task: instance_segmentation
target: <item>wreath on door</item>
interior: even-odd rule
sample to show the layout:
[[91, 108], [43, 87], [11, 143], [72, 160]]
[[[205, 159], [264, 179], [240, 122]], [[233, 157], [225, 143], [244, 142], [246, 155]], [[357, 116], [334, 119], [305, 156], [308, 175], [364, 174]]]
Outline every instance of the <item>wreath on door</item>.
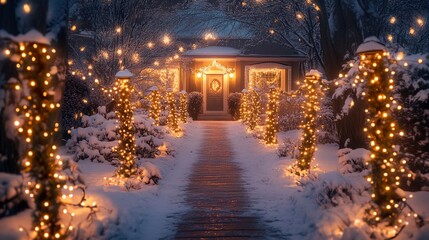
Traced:
[[210, 90], [215, 93], [218, 93], [221, 89], [221, 84], [219, 80], [217, 79], [213, 79], [210, 84]]

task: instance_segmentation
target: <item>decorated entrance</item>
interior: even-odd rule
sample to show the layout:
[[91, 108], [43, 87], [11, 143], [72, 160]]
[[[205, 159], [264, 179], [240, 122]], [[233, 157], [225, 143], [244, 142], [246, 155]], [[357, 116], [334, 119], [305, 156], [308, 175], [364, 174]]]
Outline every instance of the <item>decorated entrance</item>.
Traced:
[[219, 74], [211, 74], [206, 76], [206, 107], [206, 111], [222, 111], [224, 110], [224, 106], [223, 102], [224, 98], [223, 89], [223, 75]]
[[203, 97], [204, 95], [203, 113], [212, 114], [222, 114], [227, 113], [227, 98], [229, 90], [229, 80], [234, 77], [234, 72], [233, 68], [229, 68], [219, 63], [214, 59], [210, 64], [204, 67], [199, 69], [197, 75], [203, 79]]

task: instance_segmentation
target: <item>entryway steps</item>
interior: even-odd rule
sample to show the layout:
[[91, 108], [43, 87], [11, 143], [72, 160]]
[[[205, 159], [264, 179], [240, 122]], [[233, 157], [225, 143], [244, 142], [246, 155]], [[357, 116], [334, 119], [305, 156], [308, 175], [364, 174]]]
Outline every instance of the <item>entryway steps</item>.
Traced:
[[260, 223], [259, 217], [250, 212], [251, 199], [247, 194], [244, 183], [241, 177], [241, 170], [237, 164], [233, 161], [233, 152], [230, 145], [224, 125], [213, 122], [206, 122], [202, 125], [205, 129], [205, 136], [200, 149], [199, 156], [199, 160], [194, 164], [187, 188], [185, 201], [192, 209], [183, 215], [181, 220], [177, 227], [175, 239], [264, 239], [265, 234], [265, 230]]
[[231, 115], [229, 114], [199, 114], [198, 117], [197, 121], [232, 121], [233, 119]]

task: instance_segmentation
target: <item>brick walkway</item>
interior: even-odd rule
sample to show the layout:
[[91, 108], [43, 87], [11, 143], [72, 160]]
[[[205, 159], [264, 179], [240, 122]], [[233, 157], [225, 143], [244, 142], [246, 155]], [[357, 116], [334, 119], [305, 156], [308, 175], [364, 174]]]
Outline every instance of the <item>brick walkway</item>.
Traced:
[[193, 166], [193, 173], [190, 175], [189, 184], [186, 190], [186, 203], [191, 207], [190, 211], [184, 214], [177, 228], [176, 239], [262, 239], [265, 233], [257, 217], [249, 213], [250, 202], [243, 184], [245, 184], [241, 178], [241, 170], [237, 164], [232, 161], [233, 157], [233, 152], [226, 134], [225, 127], [221, 122], [205, 122], [200, 124], [204, 127], [205, 136], [201, 146], [199, 154], [200, 158]]

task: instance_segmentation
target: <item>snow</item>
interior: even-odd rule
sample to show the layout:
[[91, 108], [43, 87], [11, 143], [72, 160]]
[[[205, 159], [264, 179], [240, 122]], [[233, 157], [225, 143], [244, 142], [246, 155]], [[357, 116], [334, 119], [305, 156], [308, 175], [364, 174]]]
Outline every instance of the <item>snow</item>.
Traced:
[[32, 42], [49, 45], [52, 39], [43, 35], [43, 34], [38, 31], [34, 29], [31, 30], [24, 34], [19, 34], [18, 36], [14, 36], [10, 34], [3, 30], [0, 30], [0, 38], [9, 38], [14, 41], [17, 42]]
[[126, 70], [122, 70], [116, 73], [115, 77], [118, 78], [130, 78], [134, 76], [128, 69], [124, 69]]
[[193, 50], [190, 50], [184, 53], [184, 55], [191, 56], [235, 56], [240, 55], [241, 51], [237, 49], [229, 47], [213, 46], [208, 46], [210, 47], [201, 48]]
[[202, 130], [198, 124], [185, 127], [185, 134], [183, 139], [179, 138], [168, 137], [168, 140], [173, 148], [179, 150], [175, 157], [167, 156], [159, 157], [155, 159], [141, 159], [140, 162], [144, 167], [156, 165], [163, 177], [160, 181], [158, 185], [150, 185], [137, 191], [125, 192], [118, 188], [113, 186], [107, 186], [102, 178], [111, 176], [114, 172], [116, 168], [110, 165], [84, 161], [78, 162], [86, 181], [88, 187], [87, 191], [89, 196], [93, 196], [100, 205], [113, 210], [109, 221], [113, 224], [107, 229], [106, 238], [135, 239], [140, 239], [143, 235], [145, 239], [157, 239], [174, 234], [174, 223], [180, 215], [186, 208], [183, 203], [184, 201], [184, 189], [187, 183], [187, 177], [190, 173], [190, 168], [196, 159], [197, 152], [202, 135]]
[[363, 43], [360, 45], [359, 46], [356, 52], [359, 53], [371, 52], [378, 51], [385, 51], [386, 49], [385, 47], [380, 41], [377, 37], [372, 36], [365, 39]]
[[157, 86], [153, 86], [149, 88], [148, 91], [158, 91], [159, 90]]
[[[230, 142], [234, 151], [233, 158], [243, 170], [242, 177], [251, 200], [250, 211], [262, 218], [262, 223], [271, 234], [269, 239], [368, 239], [368, 228], [362, 220], [364, 209], [369, 199], [369, 185], [364, 176], [368, 173], [363, 169], [361, 173], [347, 165], [352, 161], [360, 161], [364, 162], [368, 160], [368, 151], [364, 149], [338, 149], [337, 144], [318, 144], [314, 159], [319, 168], [310, 177], [301, 179], [298, 183], [286, 169], [296, 160], [292, 157], [278, 157], [276, 145], [266, 145], [258, 139], [239, 122], [218, 122], [226, 126]], [[154, 158], [139, 158], [139, 164], [149, 171], [163, 177], [157, 185], [144, 185], [141, 189], [128, 192], [117, 186], [108, 185], [104, 179], [112, 176], [117, 168], [107, 162], [103, 163], [84, 161], [77, 162], [87, 187], [86, 191], [89, 201], [96, 201], [100, 211], [97, 215], [99, 221], [85, 229], [86, 233], [106, 239], [174, 239], [176, 224], [182, 215], [188, 208], [185, 203], [186, 188], [193, 164], [198, 158], [200, 144], [204, 133], [203, 126], [204, 122], [192, 122], [181, 126], [184, 130], [184, 136], [180, 139], [167, 134], [163, 140], [176, 152], [174, 157], [164, 153]], [[0, 239], [18, 239], [22, 234], [17, 231], [18, 226], [26, 226], [30, 224], [30, 211], [26, 211], [16, 216], [0, 219], [0, 224], [8, 227], [0, 229]], [[429, 209], [427, 203], [429, 192], [416, 192], [408, 202], [426, 221], [429, 217]], [[428, 227], [419, 230], [411, 223], [397, 239], [424, 239], [429, 233]], [[300, 138], [301, 130], [293, 130], [279, 133], [279, 140], [288, 139], [296, 141]], [[86, 122], [99, 121], [99, 117], [87, 117]], [[77, 213], [77, 219], [85, 219], [83, 214]], [[65, 153], [63, 148], [63, 158], [73, 158]], [[103, 108], [98, 110], [103, 114]]]
[[305, 76], [315, 76], [319, 78], [320, 78], [324, 75], [319, 71], [314, 69], [312, 69], [308, 72], [307, 72]]

